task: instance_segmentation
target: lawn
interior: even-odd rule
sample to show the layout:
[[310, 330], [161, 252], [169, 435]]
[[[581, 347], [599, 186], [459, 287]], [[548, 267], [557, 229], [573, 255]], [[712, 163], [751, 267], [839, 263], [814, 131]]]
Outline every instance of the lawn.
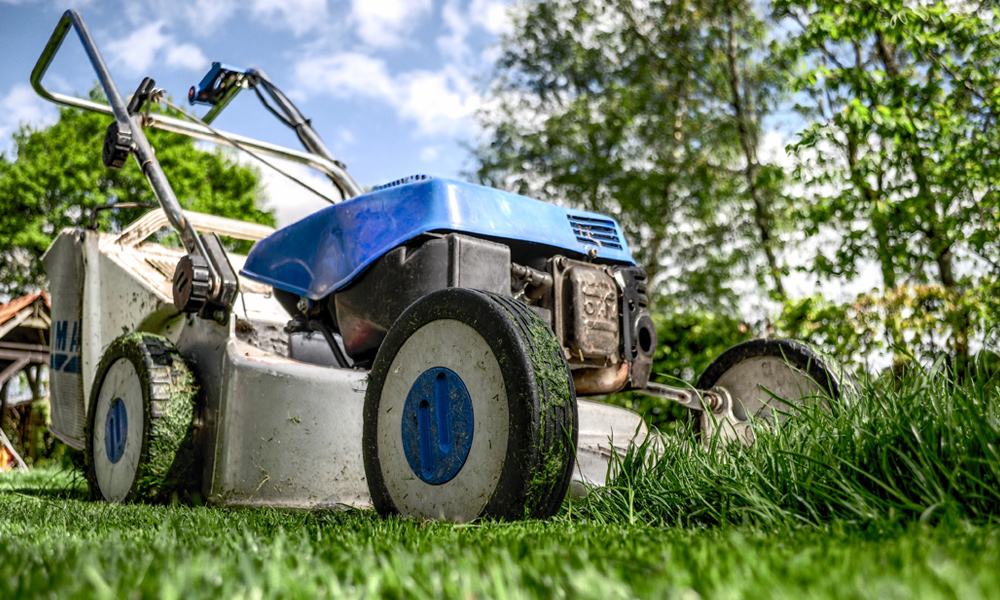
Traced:
[[526, 597], [613, 598], [1000, 598], [1000, 516], [998, 392], [981, 378], [958, 386], [941, 377], [919, 376], [902, 381], [866, 383], [854, 405], [831, 416], [801, 414], [797, 424], [762, 434], [754, 448], [705, 451], [678, 445], [655, 461], [638, 450], [620, 466], [622, 473], [610, 487], [582, 502], [566, 503], [557, 518], [544, 522], [449, 524], [380, 518], [371, 511], [296, 512], [183, 505], [125, 506], [89, 502], [86, 486], [73, 472], [54, 466], [27, 473], [0, 473], [0, 598], [194, 598], [339, 597], [517, 598]]

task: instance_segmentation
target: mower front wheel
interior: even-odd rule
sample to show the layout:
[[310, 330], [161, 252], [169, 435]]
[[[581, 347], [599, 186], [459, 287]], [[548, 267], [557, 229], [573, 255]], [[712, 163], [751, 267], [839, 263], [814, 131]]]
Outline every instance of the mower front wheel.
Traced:
[[115, 339], [102, 357], [94, 380], [88, 414], [87, 450], [88, 478], [94, 498], [114, 502], [156, 501], [189, 488], [196, 479], [193, 428], [196, 388], [193, 376], [179, 353], [165, 338], [147, 333], [134, 333]]
[[554, 333], [526, 305], [509, 297], [453, 287], [427, 295], [408, 308], [392, 326], [375, 359], [365, 400], [363, 444], [365, 469], [374, 506], [382, 514], [466, 522], [479, 518], [521, 519], [549, 517], [557, 511], [565, 497], [573, 470], [578, 418], [572, 378]]

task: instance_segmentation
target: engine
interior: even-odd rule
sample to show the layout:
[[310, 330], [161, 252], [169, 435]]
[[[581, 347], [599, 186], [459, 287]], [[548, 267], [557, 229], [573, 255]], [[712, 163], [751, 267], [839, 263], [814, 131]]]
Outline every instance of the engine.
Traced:
[[578, 394], [601, 394], [646, 386], [656, 345], [656, 330], [647, 310], [646, 277], [642, 267], [575, 260], [562, 255], [546, 256], [536, 244], [506, 243], [456, 233], [440, 234], [428, 233], [385, 253], [346, 287], [316, 302], [306, 303], [294, 295], [278, 290], [279, 299], [292, 315], [309, 318], [315, 325], [299, 329], [316, 329], [316, 322], [341, 338], [337, 342], [356, 367], [370, 365], [390, 326], [411, 303], [431, 292], [448, 287], [467, 287], [512, 296], [525, 302], [555, 331], [571, 369]]
[[601, 394], [646, 386], [656, 343], [655, 328], [648, 314], [645, 272], [633, 260], [617, 222], [601, 214], [570, 209], [495, 189], [439, 178], [414, 176], [381, 186], [363, 195], [319, 211], [261, 241], [251, 250], [241, 275], [272, 285], [279, 300], [294, 318], [289, 330], [304, 335], [292, 340], [292, 357], [317, 362], [309, 343], [318, 331], [325, 351], [340, 366], [367, 366], [372, 362], [390, 327], [408, 306], [426, 294], [449, 287], [473, 288], [518, 298], [532, 308], [555, 332], [571, 367], [578, 394]]

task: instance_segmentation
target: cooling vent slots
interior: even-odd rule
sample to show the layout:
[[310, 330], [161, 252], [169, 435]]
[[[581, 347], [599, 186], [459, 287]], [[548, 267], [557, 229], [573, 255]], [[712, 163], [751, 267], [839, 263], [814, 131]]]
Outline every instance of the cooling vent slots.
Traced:
[[419, 174], [417, 175], [413, 175], [406, 177], [372, 188], [372, 191], [377, 191], [410, 183], [428, 180], [431, 176]]
[[642, 308], [646, 308], [648, 305], [648, 301], [646, 279], [645, 275], [635, 274], [637, 297], [637, 304]]
[[580, 241], [587, 244], [597, 245], [599, 247], [621, 250], [623, 246], [614, 222], [610, 220], [576, 215], [567, 215], [575, 236]]

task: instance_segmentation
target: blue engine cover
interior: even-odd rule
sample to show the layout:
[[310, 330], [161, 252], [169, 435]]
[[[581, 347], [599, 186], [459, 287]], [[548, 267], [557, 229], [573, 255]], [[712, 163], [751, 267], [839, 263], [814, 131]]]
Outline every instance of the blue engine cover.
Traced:
[[370, 192], [319, 211], [274, 233], [253, 247], [240, 274], [249, 278], [313, 300], [318, 300], [346, 286], [367, 266], [393, 248], [427, 232], [458, 232], [514, 242], [530, 242], [552, 247], [574, 257], [585, 256], [589, 250], [596, 249], [598, 258], [629, 264], [634, 264], [618, 222], [596, 213], [568, 209], [515, 194], [453, 180], [416, 176], [377, 188]]

